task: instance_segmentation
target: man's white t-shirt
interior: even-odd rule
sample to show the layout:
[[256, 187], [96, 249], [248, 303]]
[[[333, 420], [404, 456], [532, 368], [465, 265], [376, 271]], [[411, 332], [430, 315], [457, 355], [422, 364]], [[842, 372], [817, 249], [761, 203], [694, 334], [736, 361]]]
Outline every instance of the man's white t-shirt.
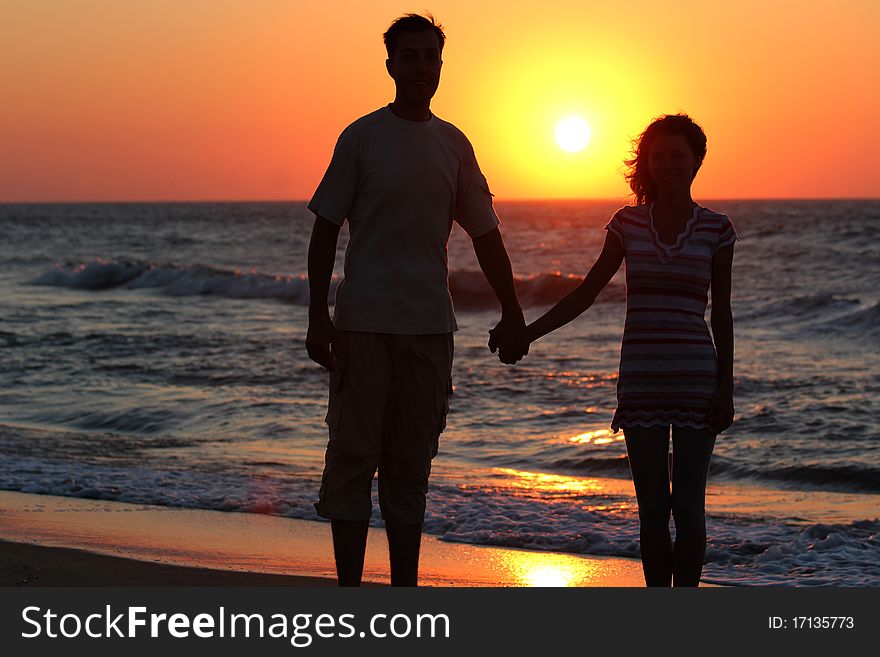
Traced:
[[485, 177], [480, 171], [471, 144], [458, 128], [434, 116], [425, 122], [413, 122], [398, 117], [386, 106], [355, 121], [339, 136], [330, 165], [308, 206], [312, 212], [340, 226], [348, 218], [351, 236], [345, 255], [344, 276], [337, 287], [334, 324], [339, 330], [399, 334], [437, 334], [457, 330], [448, 284], [447, 243], [454, 219], [473, 238], [489, 232], [499, 224]]

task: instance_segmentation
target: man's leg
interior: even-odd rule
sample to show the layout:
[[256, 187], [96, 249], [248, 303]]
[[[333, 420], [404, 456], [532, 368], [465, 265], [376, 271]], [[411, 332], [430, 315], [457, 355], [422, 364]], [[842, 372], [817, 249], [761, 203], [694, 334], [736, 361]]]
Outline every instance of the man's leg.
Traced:
[[673, 426], [673, 441], [672, 509], [676, 532], [673, 550], [673, 586], [698, 587], [705, 557], [706, 543], [705, 495], [708, 473], [716, 435], [706, 429], [695, 429]]
[[389, 544], [392, 586], [417, 586], [421, 534], [425, 511], [425, 504], [432, 459], [437, 453], [439, 436], [445, 426], [453, 353], [452, 333], [435, 335], [392, 336], [392, 351], [393, 383], [386, 416], [386, 429], [379, 469], [379, 499]]
[[640, 548], [646, 586], [670, 586], [672, 581], [672, 547], [669, 525], [671, 506], [668, 453], [669, 443], [669, 427], [633, 427], [625, 430], [627, 452], [638, 503], [640, 524]]
[[386, 336], [369, 333], [339, 332], [342, 357], [335, 362], [336, 370], [330, 374], [330, 397], [327, 418], [330, 439], [327, 448], [317, 511], [323, 517], [331, 519], [334, 549], [339, 586], [360, 586], [369, 521], [372, 513], [372, 482], [381, 454], [384, 417], [391, 377], [390, 359]]
[[369, 524], [369, 520], [331, 520], [332, 536], [338, 586], [343, 587], [359, 587], [361, 583]]
[[385, 527], [389, 550], [391, 585], [395, 587], [417, 587], [421, 537], [422, 531], [422, 523], [415, 524], [399, 523], [392, 521], [385, 521]]

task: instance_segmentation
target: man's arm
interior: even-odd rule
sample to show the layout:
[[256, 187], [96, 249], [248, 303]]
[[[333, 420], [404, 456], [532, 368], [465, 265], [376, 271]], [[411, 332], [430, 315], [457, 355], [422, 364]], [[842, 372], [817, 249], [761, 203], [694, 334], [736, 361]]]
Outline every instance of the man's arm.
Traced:
[[490, 333], [489, 348], [494, 353], [503, 335], [511, 331], [519, 330], [525, 326], [523, 315], [516, 293], [511, 264], [498, 227], [473, 239], [473, 246], [480, 266], [502, 307], [502, 319]]
[[309, 243], [308, 260], [309, 306], [309, 324], [306, 342], [308, 355], [315, 362], [329, 370], [333, 370], [333, 360], [331, 352], [331, 345], [335, 339], [335, 330], [331, 321], [328, 306], [329, 288], [333, 270], [340, 227], [317, 214]]

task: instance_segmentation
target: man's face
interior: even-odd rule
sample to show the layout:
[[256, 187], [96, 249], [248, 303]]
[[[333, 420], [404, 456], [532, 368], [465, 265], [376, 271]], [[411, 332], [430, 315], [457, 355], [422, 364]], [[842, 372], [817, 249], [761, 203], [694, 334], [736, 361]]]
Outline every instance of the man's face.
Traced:
[[438, 37], [432, 31], [421, 31], [423, 32], [403, 33], [399, 36], [396, 50], [393, 59], [386, 60], [386, 67], [390, 76], [394, 79], [397, 91], [397, 99], [404, 102], [417, 103], [430, 101], [438, 88], [442, 63]]

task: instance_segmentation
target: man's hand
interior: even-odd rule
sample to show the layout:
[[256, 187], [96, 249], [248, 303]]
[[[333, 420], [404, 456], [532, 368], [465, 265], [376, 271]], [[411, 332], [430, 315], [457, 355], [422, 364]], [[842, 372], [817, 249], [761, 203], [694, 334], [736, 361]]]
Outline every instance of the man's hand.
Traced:
[[[521, 309], [517, 308], [503, 313], [500, 321], [489, 333], [488, 347], [492, 353], [499, 352], [499, 359], [506, 364], [514, 364], [528, 353], [528, 342], [523, 340], [525, 332], [525, 321]], [[517, 353], [523, 344], [525, 350]]]
[[306, 346], [309, 358], [331, 372], [334, 368], [331, 345], [336, 353], [339, 346], [335, 329], [329, 315], [328, 304], [328, 297], [334, 262], [339, 231], [339, 226], [316, 214], [309, 245], [308, 260], [309, 301], [309, 324], [306, 342]]
[[497, 350], [507, 337], [507, 333], [504, 324], [504, 320], [498, 322], [494, 328], [489, 331], [488, 347], [491, 353], [496, 353]]
[[306, 342], [306, 346], [309, 358], [331, 372], [334, 368], [334, 355], [338, 355], [338, 344], [336, 331], [328, 314], [314, 318], [310, 318]]
[[[502, 307], [502, 319], [489, 333], [488, 347], [492, 353], [501, 348], [511, 333], [522, 330], [525, 324], [521, 308], [518, 301], [510, 262], [499, 229], [495, 229], [473, 239], [474, 250], [481, 268]], [[505, 350], [498, 355], [504, 363], [513, 364], [523, 355], [511, 360], [512, 355]]]
[[524, 327], [509, 332], [499, 349], [499, 359], [502, 363], [509, 364], [514, 364], [520, 360], [529, 353], [530, 342], [527, 336], [527, 329]]

